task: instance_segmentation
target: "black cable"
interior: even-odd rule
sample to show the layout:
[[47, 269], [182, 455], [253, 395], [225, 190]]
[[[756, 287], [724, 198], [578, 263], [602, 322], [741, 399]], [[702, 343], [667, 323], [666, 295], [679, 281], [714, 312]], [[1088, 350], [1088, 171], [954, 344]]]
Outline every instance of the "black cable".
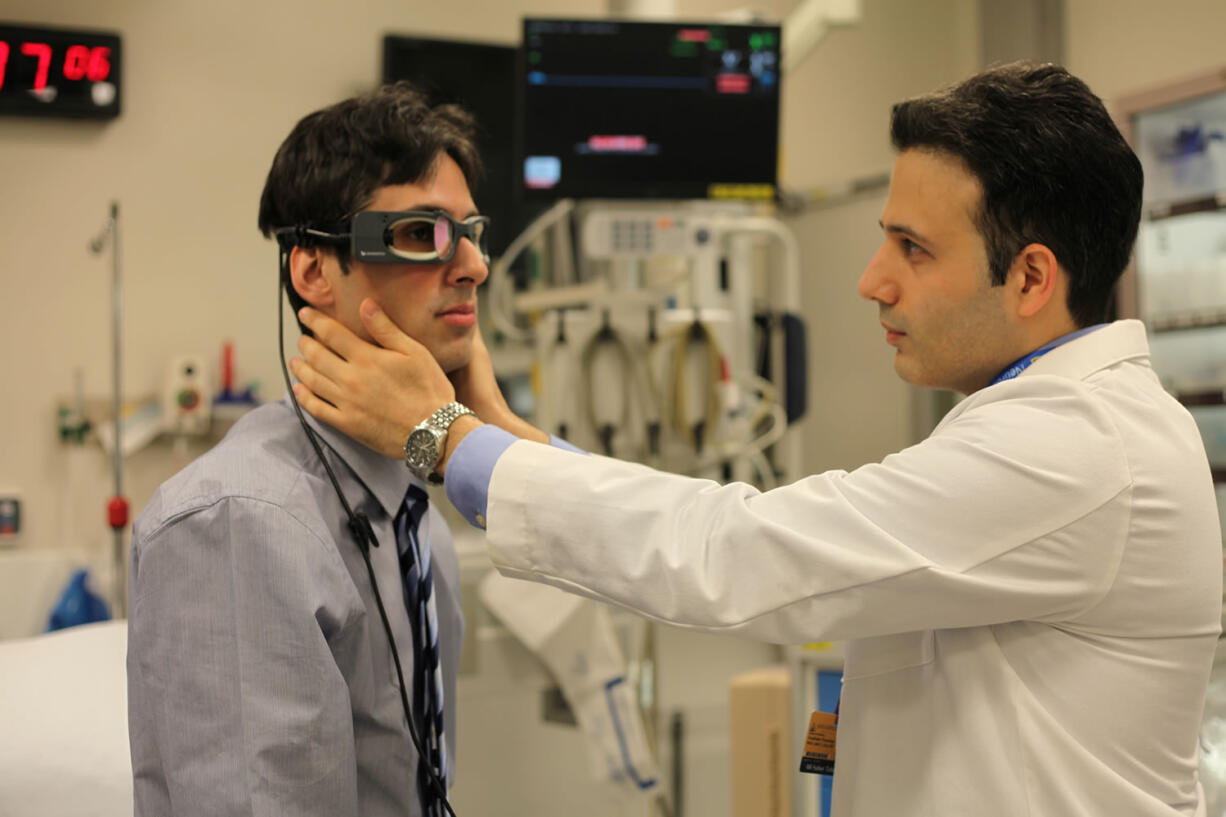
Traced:
[[[564, 306], [558, 310], [558, 323], [556, 339], [550, 352], [550, 360], [557, 358], [557, 351], [567, 346], [567, 339], [565, 329], [565, 322], [566, 310]], [[569, 427], [564, 415], [557, 424], [557, 436], [564, 440], [569, 439]], [[556, 366], [552, 368], [556, 376], [558, 370]], [[557, 414], [562, 415], [563, 413], [560, 409]]]
[[[722, 353], [712, 330], [700, 319], [695, 308], [695, 318], [678, 340], [674, 351], [672, 373], [674, 426], [678, 432], [689, 439], [699, 457], [703, 452], [708, 433], [714, 433], [719, 417], [720, 410], [718, 388], [722, 372]], [[704, 347], [706, 354], [706, 388], [704, 392], [704, 409], [702, 418], [690, 424], [686, 396], [686, 372], [689, 347], [694, 345]]]
[[[592, 337], [585, 346], [582, 355], [583, 376], [586, 387], [584, 391], [589, 424], [599, 437], [606, 456], [613, 456], [613, 440], [619, 430], [628, 426], [631, 402], [631, 391], [634, 387], [632, 354], [621, 336], [611, 327], [609, 310], [603, 312], [603, 325]], [[611, 346], [616, 352], [621, 360], [624, 373], [628, 373], [624, 380], [625, 387], [622, 393], [622, 407], [620, 420], [616, 424], [611, 422], [599, 423], [596, 416], [593, 369], [597, 352], [601, 346]]]
[[[357, 543], [365, 564], [380, 616], [390, 647], [397, 676], [400, 696], [412, 743], [428, 773], [429, 780], [442, 805], [451, 817], [457, 817], [446, 796], [446, 788], [424, 750], [416, 729], [406, 689], [401, 662], [369, 554], [370, 548], [379, 546], [368, 517], [363, 513], [353, 511], [348, 503], [313, 431], [307, 423], [294, 393], [286, 362], [284, 346], [284, 296], [280, 279], [278, 285], [278, 345], [281, 368], [291, 402], [304, 432], [322, 464], [348, 519], [348, 527]], [[282, 277], [290, 286], [286, 273], [289, 260], [289, 249], [281, 248], [280, 259]], [[447, 752], [444, 744], [442, 751]]]
[[670, 726], [672, 749], [672, 779], [674, 810], [673, 817], [684, 817], [684, 714], [680, 711], [675, 711], [672, 716]]
[[656, 411], [655, 416], [647, 418], [646, 428], [648, 443], [648, 453], [653, 458], [659, 455], [662, 425], [659, 415], [659, 391], [656, 385], [652, 366], [659, 337], [657, 329], [657, 316], [655, 307], [648, 307], [648, 323], [647, 350], [645, 358], [645, 374], [649, 395]]

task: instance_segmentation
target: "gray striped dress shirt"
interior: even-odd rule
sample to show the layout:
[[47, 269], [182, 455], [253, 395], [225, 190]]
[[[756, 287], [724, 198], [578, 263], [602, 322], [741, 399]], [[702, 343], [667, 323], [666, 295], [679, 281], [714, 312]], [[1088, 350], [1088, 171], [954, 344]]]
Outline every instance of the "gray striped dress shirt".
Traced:
[[[417, 758], [405, 724], [391, 653], [360, 552], [347, 531], [345, 513], [287, 401], [262, 406], [239, 421], [224, 440], [161, 487], [135, 523], [131, 555], [128, 667], [130, 737], [137, 817], [250, 815], [415, 816], [421, 812], [416, 783]], [[380, 545], [370, 555], [407, 679], [412, 677], [413, 643], [404, 604], [392, 520], [412, 477], [402, 463], [380, 455], [310, 417], [349, 504], [369, 516]], [[458, 561], [447, 524], [432, 506], [427, 521], [433, 558], [448, 724], [455, 724], [455, 676], [462, 636]], [[449, 768], [454, 770], [456, 728], [446, 731]]]

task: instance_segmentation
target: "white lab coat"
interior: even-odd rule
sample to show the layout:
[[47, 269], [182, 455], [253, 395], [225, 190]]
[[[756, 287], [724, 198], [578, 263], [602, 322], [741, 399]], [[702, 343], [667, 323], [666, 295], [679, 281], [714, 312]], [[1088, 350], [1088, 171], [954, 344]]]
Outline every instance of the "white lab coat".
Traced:
[[655, 472], [642, 466], [517, 441], [497, 462], [490, 488], [487, 543], [501, 572], [609, 601], [673, 624], [784, 642], [848, 639], [834, 790], [837, 817], [1204, 814], [1203, 796], [1196, 772], [1198, 725], [1220, 625], [1222, 553], [1214, 491], [1201, 439], [1189, 414], [1163, 390], [1149, 364], [1144, 326], [1121, 320], [1043, 355], [1018, 378], [980, 390], [955, 407], [926, 441], [852, 472], [830, 471], [769, 492]]

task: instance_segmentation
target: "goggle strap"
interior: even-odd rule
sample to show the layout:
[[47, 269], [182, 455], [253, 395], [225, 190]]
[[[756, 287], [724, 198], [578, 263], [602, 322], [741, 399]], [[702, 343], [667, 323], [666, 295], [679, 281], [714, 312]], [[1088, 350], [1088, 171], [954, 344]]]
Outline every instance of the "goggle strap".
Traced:
[[335, 246], [348, 246], [350, 237], [349, 233], [340, 233], [314, 228], [302, 224], [278, 229], [274, 233], [279, 246], [287, 250], [296, 247], [309, 248], [320, 245]]

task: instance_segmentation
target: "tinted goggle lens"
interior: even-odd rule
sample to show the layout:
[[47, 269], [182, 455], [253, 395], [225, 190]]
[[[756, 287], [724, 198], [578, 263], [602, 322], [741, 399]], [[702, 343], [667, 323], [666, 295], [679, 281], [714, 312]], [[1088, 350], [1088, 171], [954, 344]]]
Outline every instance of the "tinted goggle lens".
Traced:
[[384, 232], [384, 240], [389, 250], [397, 256], [412, 262], [430, 262], [450, 260], [460, 239], [468, 237], [479, 250], [483, 258], [487, 258], [486, 237], [487, 218], [478, 216], [464, 221], [456, 221], [443, 214], [404, 214], [389, 223]]

